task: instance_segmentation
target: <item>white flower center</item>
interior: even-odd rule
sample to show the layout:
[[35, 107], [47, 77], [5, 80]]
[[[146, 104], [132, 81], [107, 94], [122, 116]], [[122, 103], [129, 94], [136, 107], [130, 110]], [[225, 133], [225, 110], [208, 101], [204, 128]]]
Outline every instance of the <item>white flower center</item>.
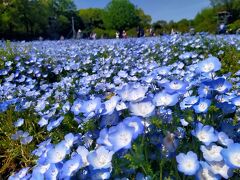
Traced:
[[202, 179], [206, 180], [204, 179], [209, 180], [213, 180], [216, 178], [214, 178], [210, 175], [209, 174], [209, 170], [207, 169], [203, 169], [201, 175]]
[[204, 87], [203, 91], [206, 95], [208, 93], [209, 89], [210, 88], [206, 86], [207, 87]]
[[122, 132], [119, 136], [119, 140], [121, 143], [122, 144], [126, 145], [131, 141], [131, 137], [130, 133], [124, 132]]
[[173, 89], [177, 90], [181, 88], [182, 86], [180, 83], [176, 82], [172, 82], [171, 84], [170, 82], [170, 87]]
[[81, 104], [77, 104], [74, 109], [77, 111], [79, 111], [81, 107]]
[[149, 110], [150, 106], [146, 103], [141, 103], [141, 105], [140, 103], [138, 107], [140, 114], [145, 115], [149, 113], [150, 112], [150, 108]]
[[230, 161], [231, 161], [233, 165], [240, 167], [240, 153], [236, 153], [236, 152], [230, 155]]
[[170, 101], [170, 97], [168, 96], [161, 96], [160, 98], [160, 102], [161, 101], [163, 105], [168, 105], [169, 101]]
[[106, 165], [108, 163], [107, 160], [108, 159], [106, 154], [102, 154], [98, 156], [99, 157], [95, 159], [95, 162], [98, 167], [102, 167]]
[[207, 63], [209, 64], [204, 64], [202, 69], [203, 69], [204, 72], [209, 72], [213, 70], [214, 68], [214, 64], [212, 63]]
[[57, 160], [60, 161], [64, 158], [64, 155], [58, 151], [56, 153]]
[[191, 160], [185, 160], [184, 165], [185, 169], [188, 169], [189, 170], [194, 168], [194, 164], [196, 164]]
[[97, 104], [93, 102], [89, 102], [87, 105], [86, 110], [87, 112], [91, 112], [95, 110]]
[[205, 111], [207, 109], [208, 105], [204, 102], [203, 102], [199, 104], [199, 108], [201, 111]]
[[204, 142], [207, 141], [208, 141], [209, 137], [207, 133], [205, 131], [201, 131], [197, 136], [199, 140]]
[[218, 91], [224, 91], [225, 90], [225, 86], [223, 85], [218, 85], [216, 89]]

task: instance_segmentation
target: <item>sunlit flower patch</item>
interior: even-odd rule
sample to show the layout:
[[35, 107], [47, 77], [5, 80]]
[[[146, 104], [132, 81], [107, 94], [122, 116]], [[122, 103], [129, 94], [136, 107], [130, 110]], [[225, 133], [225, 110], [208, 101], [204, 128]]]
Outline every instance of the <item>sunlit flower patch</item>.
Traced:
[[[20, 179], [128, 179], [183, 179], [187, 176], [196, 179], [240, 179], [240, 72], [240, 59], [233, 59], [230, 63], [228, 58], [240, 57], [240, 41], [238, 36], [203, 36], [175, 35], [161, 37], [119, 40], [73, 41], [58, 41], [6, 43], [1, 44], [0, 61], [0, 119], [1, 141], [0, 159], [3, 177], [11, 180]], [[236, 56], [232, 57], [228, 56], [228, 47], [231, 40], [231, 47], [235, 49]]]

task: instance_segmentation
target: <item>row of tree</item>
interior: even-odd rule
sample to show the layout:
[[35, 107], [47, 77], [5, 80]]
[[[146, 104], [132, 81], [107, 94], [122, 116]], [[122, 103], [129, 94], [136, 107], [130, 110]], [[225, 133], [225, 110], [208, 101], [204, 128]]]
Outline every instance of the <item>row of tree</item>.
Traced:
[[128, 30], [132, 28], [143, 27], [150, 27], [151, 23], [151, 16], [145, 14], [143, 10], [134, 6], [129, 0], [114, 0], [107, 5], [105, 9], [92, 8], [88, 9], [77, 10], [76, 6], [72, 0], [0, 0], [0, 37], [11, 39], [32, 39], [40, 37], [51, 39], [59, 39], [61, 35], [68, 39], [74, 35], [72, 24], [74, 21], [74, 30], [81, 29], [82, 37], [88, 37], [93, 32], [109, 37], [115, 36], [116, 29], [118, 31]]
[[[240, 27], [240, 0], [210, 0], [213, 7], [204, 9], [192, 20], [183, 19], [178, 22], [157, 21], [151, 25], [151, 16], [145, 14], [143, 10], [135, 6], [128, 0], [113, 0], [103, 9], [93, 8], [77, 10], [76, 6], [72, 0], [0, 0], [0, 37], [11, 39], [32, 39], [37, 38], [40, 36], [46, 39], [59, 39], [61, 35], [70, 39], [73, 35], [73, 27], [76, 31], [81, 28], [81, 37], [89, 37], [91, 33], [96, 33], [98, 37], [115, 37], [116, 31], [123, 32], [121, 31], [126, 30], [129, 36], [137, 36], [140, 30], [145, 30], [145, 35], [148, 29], [152, 28], [155, 34], [159, 34], [170, 33], [172, 29], [181, 32], [188, 32], [190, 28], [194, 28], [197, 31], [205, 31], [215, 33], [219, 22], [217, 16], [218, 12], [223, 11], [227, 11], [230, 13], [229, 22], [229, 30], [234, 31]], [[74, 27], [71, 26], [74, 21]]]

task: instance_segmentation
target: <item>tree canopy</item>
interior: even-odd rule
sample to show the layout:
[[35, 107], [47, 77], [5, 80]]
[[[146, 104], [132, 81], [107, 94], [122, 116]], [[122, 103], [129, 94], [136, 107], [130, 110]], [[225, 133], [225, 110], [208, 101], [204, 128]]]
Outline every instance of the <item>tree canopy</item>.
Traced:
[[107, 28], [114, 29], [121, 31], [127, 28], [129, 28], [129, 29], [138, 25], [139, 20], [135, 6], [127, 0], [112, 0], [107, 6], [105, 9], [104, 19], [104, 23]]
[[46, 39], [59, 39], [61, 35], [67, 38], [72, 37], [72, 18], [74, 18], [75, 30], [81, 29], [83, 36], [81, 37], [88, 37], [92, 32], [96, 32], [100, 38], [102, 36], [109, 37], [115, 37], [115, 32], [125, 30], [133, 36], [136, 36], [137, 31], [152, 28], [156, 34], [161, 34], [170, 33], [172, 29], [182, 32], [188, 32], [192, 26], [197, 32], [204, 31], [215, 33], [219, 24], [217, 16], [219, 12], [226, 11], [230, 13], [228, 20], [228, 24], [229, 32], [233, 32], [240, 28], [239, 22], [240, 18], [240, 0], [209, 0], [212, 6], [204, 9], [196, 15], [193, 20], [183, 19], [177, 22], [171, 21], [167, 22], [163, 20], [159, 20], [153, 23], [151, 16], [146, 14], [142, 9], [137, 7], [128, 0], [111, 0], [104, 9], [94, 8], [83, 9], [77, 10], [73, 0], [0, 0], [0, 39], [3, 37], [8, 39], [35, 39], [41, 36]]

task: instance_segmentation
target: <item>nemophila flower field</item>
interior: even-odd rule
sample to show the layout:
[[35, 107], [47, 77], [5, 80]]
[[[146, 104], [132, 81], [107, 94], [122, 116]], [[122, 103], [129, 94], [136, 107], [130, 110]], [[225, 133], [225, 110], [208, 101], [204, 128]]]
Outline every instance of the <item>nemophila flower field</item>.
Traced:
[[13, 180], [18, 179], [94, 179], [136, 179], [140, 180], [161, 179], [240, 179], [240, 173], [240, 38], [236, 36], [216, 36], [201, 34], [194, 36], [180, 35], [121, 40], [71, 41], [57, 41], [6, 43], [1, 43], [0, 58], [0, 168], [1, 178]]

